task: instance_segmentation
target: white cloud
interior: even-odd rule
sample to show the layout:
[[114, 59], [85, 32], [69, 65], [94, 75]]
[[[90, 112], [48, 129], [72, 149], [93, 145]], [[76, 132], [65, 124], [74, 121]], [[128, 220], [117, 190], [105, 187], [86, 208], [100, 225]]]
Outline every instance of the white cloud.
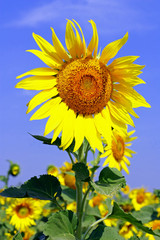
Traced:
[[118, 1], [120, 0], [84, 0], [80, 1], [64, 0], [59, 1], [57, 0], [46, 4], [33, 9], [27, 12], [23, 12], [20, 18], [7, 25], [14, 27], [33, 27], [40, 26], [40, 24], [48, 23], [52, 25], [58, 22], [60, 29], [64, 18], [73, 18], [80, 22], [81, 25], [85, 24], [87, 20], [92, 18], [101, 28], [99, 28], [101, 32], [105, 34], [114, 33], [120, 32], [128, 30], [144, 31], [149, 30], [155, 28], [149, 21], [147, 17], [147, 12], [144, 12], [143, 9], [139, 9], [135, 4], [134, 8], [130, 5], [130, 1], [124, 0]]

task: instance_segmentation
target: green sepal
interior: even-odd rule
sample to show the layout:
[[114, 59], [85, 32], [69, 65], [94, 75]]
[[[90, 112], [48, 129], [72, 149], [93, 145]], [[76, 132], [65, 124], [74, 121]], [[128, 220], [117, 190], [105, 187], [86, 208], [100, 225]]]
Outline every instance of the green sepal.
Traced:
[[55, 200], [55, 198], [60, 196], [61, 194], [62, 189], [61, 188], [60, 183], [57, 178], [51, 175], [46, 175], [41, 175], [38, 179], [36, 176], [32, 178], [20, 186], [19, 188], [15, 187], [11, 187], [7, 189], [0, 193], [0, 195], [5, 197], [20, 198], [28, 198], [28, 197], [41, 199], [42, 200]]
[[147, 233], [151, 234], [155, 236], [159, 236], [160, 238], [160, 235], [159, 235], [155, 233], [149, 228], [143, 225], [142, 222], [135, 218], [132, 214], [128, 213], [125, 213], [121, 207], [120, 209], [120, 206], [115, 202], [114, 201], [113, 209], [111, 215], [107, 218], [112, 218], [119, 219], [130, 222], [132, 224], [141, 230]]
[[79, 162], [81, 163], [75, 163], [72, 168], [73, 172], [74, 170], [75, 172], [76, 179], [81, 181], [88, 182], [90, 180], [88, 167], [83, 163]]
[[126, 186], [126, 181], [124, 177], [121, 173], [121, 172], [114, 168], [105, 167], [100, 173], [98, 182], [93, 183], [95, 182], [91, 182], [92, 187], [98, 192], [101, 194], [109, 196], [113, 196], [114, 195], [122, 188]]
[[49, 237], [48, 239], [53, 240], [63, 239], [67, 240], [71, 239], [75, 239], [74, 234], [75, 230], [77, 226], [77, 218], [75, 214], [71, 211], [69, 210], [65, 210], [63, 211], [58, 212], [54, 213], [50, 218], [49, 216], [48, 222], [44, 225], [44, 229], [43, 232], [46, 236], [50, 236]]
[[118, 232], [117, 232], [115, 228], [111, 227], [107, 227], [101, 224], [94, 230], [93, 230], [91, 234], [87, 240], [107, 240], [105, 239], [112, 240], [124, 240], [124, 238], [120, 236]]

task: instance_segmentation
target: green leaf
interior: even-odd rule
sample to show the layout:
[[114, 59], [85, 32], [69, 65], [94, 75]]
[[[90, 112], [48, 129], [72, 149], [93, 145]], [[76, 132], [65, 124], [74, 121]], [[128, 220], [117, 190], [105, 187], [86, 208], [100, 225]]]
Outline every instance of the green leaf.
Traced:
[[72, 170], [75, 171], [76, 178], [81, 181], [85, 181], [86, 182], [90, 180], [89, 176], [89, 172], [88, 168], [85, 164], [80, 162], [81, 163], [77, 163], [73, 165]]
[[112, 168], [106, 167], [100, 172], [99, 179], [99, 181], [95, 182], [91, 182], [92, 187], [98, 192], [105, 195], [112, 196], [116, 194], [122, 187], [125, 187], [126, 183], [124, 176], [122, 175], [120, 171], [119, 172], [116, 168]]
[[0, 193], [0, 195], [6, 197], [21, 198], [25, 198], [29, 197], [36, 198], [43, 200], [55, 200], [55, 198], [60, 196], [61, 194], [61, 190], [60, 183], [56, 177], [49, 175], [45, 174], [47, 175], [41, 175], [39, 178], [35, 177], [32, 178], [23, 184], [20, 188], [12, 187], [9, 188]]
[[[37, 135], [33, 135], [29, 133], [31, 136], [38, 140], [43, 142], [43, 144], [52, 145], [52, 146], [56, 146], [61, 150], [62, 150], [64, 149], [60, 148], [61, 144], [61, 138], [57, 137], [57, 139], [52, 143], [51, 144], [52, 139], [51, 138], [47, 138], [43, 136]], [[73, 152], [75, 143], [74, 139], [72, 143], [66, 150], [65, 148], [65, 151], [72, 153], [74, 153], [73, 154], [77, 159], [78, 157], [78, 155], [74, 152]]]
[[139, 240], [140, 238], [136, 236], [132, 236], [129, 240]]
[[76, 201], [76, 190], [69, 188], [65, 186], [62, 186], [62, 194], [61, 195], [65, 201], [70, 202]]
[[133, 216], [139, 220], [142, 221], [143, 225], [145, 223], [147, 223], [156, 219], [157, 219], [157, 213], [152, 205], [148, 206], [146, 206], [140, 209], [140, 211], [136, 211], [132, 213]]
[[160, 198], [160, 190], [159, 189], [155, 189], [153, 193], [154, 194], [159, 198]]
[[54, 236], [48, 238], [47, 240], [76, 240], [76, 238], [71, 234], [61, 234], [57, 236], [52, 237]]
[[2, 181], [6, 183], [7, 179], [5, 176], [1, 175], [0, 176], [0, 181]]
[[18, 232], [13, 238], [13, 240], [23, 240], [22, 235]]
[[124, 240], [124, 238], [120, 236], [118, 232], [117, 232], [115, 228], [111, 227], [107, 227], [103, 225], [99, 225], [91, 234], [87, 240], [107, 240], [105, 239], [112, 240]]
[[[68, 210], [67, 211], [63, 211], [54, 213], [51, 217], [49, 217], [48, 221], [44, 226], [44, 228], [43, 233], [47, 236], [49, 236], [49, 239], [56, 240], [60, 239], [61, 236], [61, 239], [69, 239], [68, 237], [70, 236], [70, 239], [74, 239], [74, 232], [77, 226], [77, 219], [75, 215], [72, 211]], [[62, 238], [62, 236], [65, 237], [67, 238]]]
[[138, 220], [133, 216], [129, 213], [125, 213], [119, 206], [115, 201], [114, 203], [113, 210], [111, 216], [110, 214], [109, 218], [114, 218], [119, 219], [130, 222], [132, 224], [140, 229], [145, 232], [156, 236], [160, 236], [155, 233], [149, 228], [145, 226], [143, 226], [142, 222]]
[[88, 205], [87, 207], [86, 214], [91, 215], [96, 217], [101, 218], [101, 216], [98, 206], [92, 207]]

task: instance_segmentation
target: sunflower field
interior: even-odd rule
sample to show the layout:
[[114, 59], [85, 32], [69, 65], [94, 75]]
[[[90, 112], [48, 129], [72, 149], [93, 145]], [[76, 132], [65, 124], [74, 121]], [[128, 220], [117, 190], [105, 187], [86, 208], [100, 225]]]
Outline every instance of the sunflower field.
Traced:
[[[160, 190], [157, 189], [149, 193], [146, 188], [132, 189], [127, 185], [125, 178], [122, 174], [122, 169], [129, 175], [130, 160], [135, 152], [131, 149], [132, 141], [136, 140], [134, 123], [132, 117], [138, 118], [135, 108], [143, 107], [150, 108], [150, 104], [133, 88], [139, 84], [145, 83], [139, 76], [145, 66], [134, 63], [139, 56], [129, 56], [114, 58], [119, 51], [128, 40], [128, 32], [121, 38], [108, 44], [103, 50], [98, 52], [99, 39], [96, 24], [93, 20], [89, 21], [92, 27], [93, 34], [88, 46], [85, 40], [81, 26], [74, 20], [67, 20], [65, 38], [66, 47], [64, 47], [52, 27], [52, 44], [33, 32], [33, 37], [40, 50], [27, 50], [39, 58], [47, 67], [36, 68], [19, 75], [17, 79], [24, 78], [14, 87], [29, 90], [39, 91], [27, 104], [27, 114], [38, 107], [29, 120], [38, 120], [47, 118], [44, 132], [44, 136], [36, 135], [30, 135], [35, 139], [44, 144], [56, 147], [60, 150], [65, 151], [71, 162], [64, 162], [64, 165], [58, 168], [55, 164], [48, 166], [46, 174], [38, 176], [34, 176], [20, 186], [8, 187], [9, 176], [17, 176], [20, 172], [20, 166], [9, 160], [9, 169], [6, 175], [1, 175], [0, 180], [5, 184], [0, 193], [0, 239], [5, 240], [102, 240], [120, 240], [124, 239], [137, 240], [154, 240], [160, 239]], [[52, 138], [47, 138], [46, 135], [53, 133]], [[92, 161], [88, 158], [92, 155]], [[99, 169], [103, 165], [102, 171]]]

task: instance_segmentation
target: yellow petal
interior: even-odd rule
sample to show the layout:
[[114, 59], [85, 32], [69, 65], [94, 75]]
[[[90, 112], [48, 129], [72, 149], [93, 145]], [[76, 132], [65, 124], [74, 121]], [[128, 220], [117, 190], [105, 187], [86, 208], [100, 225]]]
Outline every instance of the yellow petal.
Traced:
[[124, 95], [125, 95], [125, 97], [131, 101], [132, 105], [133, 108], [142, 107], [146, 107], [150, 108], [151, 107], [146, 101], [142, 95], [141, 95], [135, 90], [131, 87], [125, 86], [120, 84], [116, 84], [116, 86], [114, 86], [114, 88]]
[[75, 141], [74, 152], [78, 150], [82, 144], [84, 139], [84, 124], [85, 124], [84, 120], [83, 115], [78, 115], [76, 119], [75, 120], [75, 125], [74, 129], [75, 127], [74, 133]]
[[45, 68], [45, 67], [43, 68], [36, 68], [29, 71], [16, 77], [18, 79], [28, 75], [45, 76], [52, 76], [57, 74], [58, 72], [58, 70], [49, 68]]
[[61, 69], [62, 67], [62, 65], [57, 63], [57, 60], [50, 56], [46, 54], [45, 53], [38, 50], [27, 50], [27, 52], [30, 52], [37, 56], [38, 58], [42, 60], [45, 64], [54, 69]]
[[55, 48], [48, 42], [40, 36], [34, 33], [33, 32], [33, 37], [37, 44], [40, 48], [45, 54], [49, 55], [54, 58], [57, 63], [63, 64], [63, 62], [62, 58], [60, 58], [56, 52]]
[[123, 57], [117, 58], [114, 60], [113, 61], [108, 67], [109, 70], [111, 70], [116, 67], [124, 66], [124, 65], [133, 63], [138, 57], [139, 59], [139, 56], [127, 56]]
[[121, 165], [124, 170], [128, 175], [129, 173], [129, 171], [125, 163], [123, 162], [125, 161], [121, 161]]
[[30, 119], [30, 120], [34, 120], [46, 118], [51, 115], [52, 112], [55, 106], [59, 101], [60, 98], [55, 98], [50, 100], [49, 100], [45, 103], [34, 113]]
[[91, 23], [93, 30], [93, 35], [91, 40], [88, 46], [87, 51], [87, 56], [93, 55], [92, 54], [93, 50], [94, 52], [94, 58], [96, 57], [98, 48], [98, 35], [96, 25], [94, 21], [92, 20], [88, 21]]
[[51, 28], [52, 32], [52, 37], [53, 45], [56, 51], [60, 57], [66, 61], [69, 61], [69, 57], [67, 53], [66, 52], [66, 51], [61, 43], [57, 37], [55, 33], [53, 28]]
[[81, 58], [81, 56], [83, 53], [81, 37], [80, 37], [79, 33], [76, 28], [73, 22], [69, 20], [67, 21], [72, 25], [76, 32], [76, 39], [75, 37], [76, 45], [75, 43], [76, 47], [76, 55], [79, 57], [77, 58]]
[[42, 91], [33, 97], [28, 104], [28, 108], [27, 113], [28, 113], [34, 109], [34, 108], [44, 102], [52, 97], [56, 96], [58, 93], [57, 88], [55, 88], [51, 89]]
[[77, 58], [76, 57], [76, 46], [77, 44], [75, 35], [73, 30], [69, 21], [68, 21], [66, 25], [66, 31], [65, 38], [66, 46], [73, 59]]
[[133, 121], [125, 109], [121, 107], [118, 103], [110, 102], [108, 102], [108, 107], [109, 105], [111, 115], [119, 121], [123, 123], [128, 124], [134, 127], [134, 125]]
[[82, 35], [82, 40], [81, 47], [81, 51], [84, 57], [86, 53], [86, 45], [85, 40], [82, 29], [81, 28], [79, 24], [73, 19], [73, 20], [77, 25], [79, 28]]
[[62, 98], [59, 98], [56, 104], [56, 105], [52, 111], [50, 115], [51, 115], [46, 124], [45, 129], [44, 136], [48, 134], [56, 128], [57, 128], [60, 123], [61, 123], [65, 116], [67, 112], [67, 108], [66, 103], [65, 105], [62, 101], [60, 104], [60, 99]]
[[88, 141], [90, 145], [93, 148], [94, 152], [96, 147], [100, 152], [103, 152], [103, 147], [102, 142], [100, 136], [97, 131], [95, 126], [94, 121], [92, 116], [85, 116], [85, 136]]
[[94, 118], [94, 122], [97, 130], [105, 139], [107, 142], [110, 138], [111, 134], [111, 128], [110, 124], [108, 124], [106, 120], [103, 117], [101, 113], [97, 113], [99, 114], [95, 114]]
[[63, 125], [63, 121], [55, 128], [51, 142], [52, 143], [55, 141], [62, 130]]
[[117, 91], [113, 91], [111, 97], [115, 102], [122, 105], [122, 107], [124, 107], [128, 112], [134, 116], [134, 117], [139, 118], [139, 117], [134, 111], [132, 108], [132, 103], [128, 100], [130, 99], [126, 99], [125, 96], [124, 96], [118, 92]]
[[15, 88], [21, 88], [29, 90], [41, 90], [50, 89], [54, 87], [57, 83], [56, 78], [52, 76], [34, 76], [32, 77], [31, 77], [24, 79], [16, 84]]
[[76, 117], [76, 115], [73, 110], [69, 109], [67, 112], [67, 114], [65, 116], [62, 130], [61, 147], [63, 147], [63, 151], [64, 150], [72, 143], [74, 135], [73, 132], [74, 134], [74, 125]]
[[109, 44], [103, 49], [100, 59], [100, 61], [104, 63], [105, 64], [107, 64], [109, 60], [113, 58], [118, 52], [123, 45], [127, 42], [128, 38], [128, 33], [126, 33], [124, 37], [121, 39], [115, 41]]
[[145, 84], [145, 82], [141, 79], [136, 76], [128, 75], [130, 76], [121, 76], [121, 74], [118, 76], [119, 75], [115, 76], [112, 75], [112, 81], [114, 82], [118, 82], [123, 85], [131, 87], [135, 86], [139, 84]]

